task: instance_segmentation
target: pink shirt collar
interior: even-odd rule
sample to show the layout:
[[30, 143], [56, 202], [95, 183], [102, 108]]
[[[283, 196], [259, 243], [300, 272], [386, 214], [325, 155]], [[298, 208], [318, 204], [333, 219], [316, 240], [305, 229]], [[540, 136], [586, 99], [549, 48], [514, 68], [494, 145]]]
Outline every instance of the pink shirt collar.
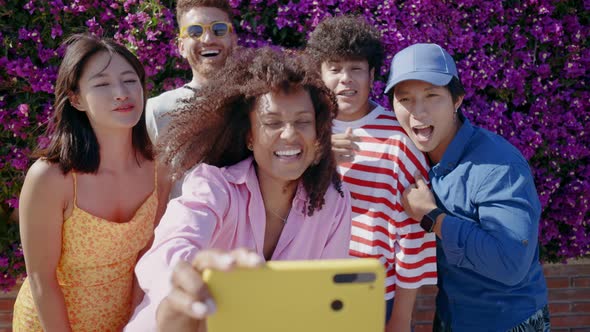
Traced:
[[[249, 157], [231, 166], [222, 168], [222, 172], [225, 176], [228, 182], [236, 184], [245, 184], [250, 193], [260, 192], [260, 190], [253, 157]], [[297, 213], [301, 215], [306, 213], [308, 196], [302, 182], [300, 180], [292, 204], [291, 213]]]

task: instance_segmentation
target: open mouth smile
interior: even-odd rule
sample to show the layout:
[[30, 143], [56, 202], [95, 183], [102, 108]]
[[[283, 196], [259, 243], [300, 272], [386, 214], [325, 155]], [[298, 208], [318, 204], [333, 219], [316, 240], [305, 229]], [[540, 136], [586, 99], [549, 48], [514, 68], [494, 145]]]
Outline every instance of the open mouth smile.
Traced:
[[283, 150], [275, 151], [274, 154], [277, 157], [281, 159], [288, 159], [286, 160], [294, 159], [298, 158], [301, 155], [302, 151], [301, 149], [289, 149], [287, 150]]
[[344, 90], [337, 93], [337, 96], [350, 97], [355, 96], [357, 94], [357, 90]]
[[215, 57], [221, 53], [220, 50], [205, 50], [200, 52], [200, 55], [204, 57], [209, 58]]
[[414, 126], [413, 125], [412, 130], [415, 136], [417, 137], [419, 141], [426, 141], [430, 139], [434, 130], [434, 127], [430, 125], [421, 125], [419, 126]]

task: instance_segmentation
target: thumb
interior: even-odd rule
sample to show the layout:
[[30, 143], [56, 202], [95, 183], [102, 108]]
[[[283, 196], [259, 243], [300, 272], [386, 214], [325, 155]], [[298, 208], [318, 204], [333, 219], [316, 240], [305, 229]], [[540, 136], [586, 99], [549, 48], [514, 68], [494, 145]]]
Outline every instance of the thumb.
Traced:
[[427, 185], [424, 178], [420, 172], [418, 172], [420, 171], [416, 172], [414, 176], [416, 183], [416, 187], [418, 188], [423, 187], [427, 187]]
[[351, 127], [347, 127], [347, 128], [344, 133], [346, 138], [350, 139], [352, 141], [360, 141], [360, 138], [357, 136], [353, 134], [353, 129]]

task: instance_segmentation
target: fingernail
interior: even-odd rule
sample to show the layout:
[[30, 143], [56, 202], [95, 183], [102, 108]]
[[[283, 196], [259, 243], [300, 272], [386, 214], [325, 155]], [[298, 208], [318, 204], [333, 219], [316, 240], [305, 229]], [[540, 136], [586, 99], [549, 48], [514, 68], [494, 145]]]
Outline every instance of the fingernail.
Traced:
[[217, 310], [215, 302], [214, 303], [213, 299], [210, 298], [206, 300], [205, 303], [207, 307], [208, 312], [210, 315], [216, 312]]
[[250, 254], [249, 254], [247, 258], [247, 264], [251, 266], [257, 266], [263, 264], [264, 262], [261, 257], [256, 254], [252, 254], [254, 253]]
[[223, 267], [229, 267], [233, 264], [234, 260], [234, 258], [230, 255], [226, 254], [222, 254], [218, 259], [218, 263]]
[[204, 319], [207, 313], [207, 305], [201, 302], [193, 302], [191, 306], [191, 310], [195, 318], [200, 319]]

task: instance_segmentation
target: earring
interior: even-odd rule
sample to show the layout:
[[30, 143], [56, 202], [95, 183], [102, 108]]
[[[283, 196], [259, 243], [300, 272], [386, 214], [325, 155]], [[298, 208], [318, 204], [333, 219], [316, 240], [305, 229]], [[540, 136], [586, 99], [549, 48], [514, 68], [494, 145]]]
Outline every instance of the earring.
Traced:
[[251, 151], [253, 151], [253, 145], [250, 141], [247, 145], [247, 149]]

